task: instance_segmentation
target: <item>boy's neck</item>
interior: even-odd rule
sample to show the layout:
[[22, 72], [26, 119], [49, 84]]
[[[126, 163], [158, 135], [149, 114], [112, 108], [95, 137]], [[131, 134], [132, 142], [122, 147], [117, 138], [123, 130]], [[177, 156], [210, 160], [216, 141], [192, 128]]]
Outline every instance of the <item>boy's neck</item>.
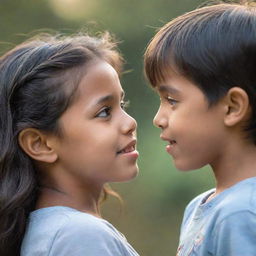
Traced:
[[244, 142], [239, 145], [230, 145], [230, 147], [227, 147], [218, 161], [217, 161], [211, 166], [213, 170], [215, 176], [216, 182], [216, 194], [217, 194], [239, 182], [248, 178], [256, 176], [256, 145], [250, 144]]

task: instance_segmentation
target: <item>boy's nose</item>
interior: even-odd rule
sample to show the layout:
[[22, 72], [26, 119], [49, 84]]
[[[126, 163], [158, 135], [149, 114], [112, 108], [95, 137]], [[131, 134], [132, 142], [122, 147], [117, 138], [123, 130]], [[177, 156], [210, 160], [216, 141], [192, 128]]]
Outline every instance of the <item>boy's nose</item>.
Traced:
[[166, 127], [168, 122], [166, 118], [164, 116], [161, 110], [161, 108], [159, 108], [159, 109], [155, 116], [153, 120], [153, 124], [157, 127], [162, 129]]
[[137, 123], [135, 119], [126, 113], [125, 114], [125, 118], [122, 122], [122, 132], [125, 134], [130, 134], [134, 133], [135, 130], [136, 132], [137, 127]]

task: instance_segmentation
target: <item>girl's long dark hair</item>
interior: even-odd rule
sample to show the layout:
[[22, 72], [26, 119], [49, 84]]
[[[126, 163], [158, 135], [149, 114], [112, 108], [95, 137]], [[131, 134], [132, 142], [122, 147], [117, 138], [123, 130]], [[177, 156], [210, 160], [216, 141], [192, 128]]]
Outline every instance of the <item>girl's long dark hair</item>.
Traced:
[[28, 41], [18, 46], [0, 58], [0, 256], [13, 256], [20, 255], [20, 249], [25, 230], [28, 215], [34, 209], [37, 196], [39, 183], [37, 179], [36, 170], [31, 159], [23, 152], [18, 143], [18, 135], [21, 130], [29, 127], [59, 134], [58, 123], [59, 118], [69, 105], [73, 94], [81, 78], [79, 68], [96, 59], [101, 59], [107, 61], [119, 72], [123, 61], [115, 48], [115, 43], [110, 39], [109, 34], [105, 35], [97, 38], [86, 35], [79, 35], [71, 37], [45, 36]]

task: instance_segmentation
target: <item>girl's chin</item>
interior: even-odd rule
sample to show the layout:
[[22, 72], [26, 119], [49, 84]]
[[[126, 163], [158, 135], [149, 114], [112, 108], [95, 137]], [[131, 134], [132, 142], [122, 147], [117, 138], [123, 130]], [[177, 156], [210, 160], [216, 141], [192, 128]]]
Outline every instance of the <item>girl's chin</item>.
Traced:
[[125, 174], [125, 175], [116, 181], [113, 182], [127, 182], [132, 180], [137, 177], [137, 176], [139, 172], [139, 170], [137, 166], [136, 166], [134, 170], [132, 172], [126, 173]]

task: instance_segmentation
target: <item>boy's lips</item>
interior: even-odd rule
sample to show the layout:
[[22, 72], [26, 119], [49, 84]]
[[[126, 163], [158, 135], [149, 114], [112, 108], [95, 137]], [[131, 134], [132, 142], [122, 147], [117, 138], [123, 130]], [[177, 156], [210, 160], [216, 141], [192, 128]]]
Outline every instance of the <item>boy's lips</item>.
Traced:
[[160, 135], [160, 138], [163, 140], [168, 142], [167, 146], [166, 147], [166, 151], [170, 154], [172, 154], [173, 147], [177, 144], [176, 140], [175, 140], [168, 138], [167, 138], [162, 135]]
[[160, 138], [165, 141], [169, 142], [170, 145], [175, 145], [177, 143], [176, 140], [174, 140], [169, 138], [163, 137], [165, 136], [160, 135]]
[[166, 147], [167, 154], [168, 152], [171, 156], [172, 155], [174, 146], [178, 143], [174, 140], [168, 140], [169, 143]]

